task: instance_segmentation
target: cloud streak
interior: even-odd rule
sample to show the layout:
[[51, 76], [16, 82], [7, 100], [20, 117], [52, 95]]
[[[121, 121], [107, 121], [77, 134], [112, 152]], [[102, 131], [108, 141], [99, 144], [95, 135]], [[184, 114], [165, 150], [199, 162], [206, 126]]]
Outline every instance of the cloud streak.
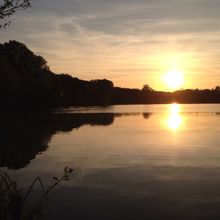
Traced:
[[141, 87], [146, 82], [156, 89], [163, 89], [160, 79], [162, 74], [172, 68], [172, 63], [176, 63], [186, 74], [188, 81], [187, 87], [214, 87], [217, 80], [220, 81], [218, 58], [220, 54], [220, 32], [219, 28], [220, 20], [219, 10], [220, 6], [220, 1], [214, 0], [139, 0], [66, 0], [62, 1], [54, 0], [39, 0], [33, 2], [33, 7], [16, 15], [10, 28], [2, 32], [0, 38], [1, 42], [15, 39], [24, 43], [36, 52], [43, 55], [48, 60], [51, 67], [55, 72], [66, 72], [83, 79], [102, 78], [108, 78], [114, 81], [119, 86]]

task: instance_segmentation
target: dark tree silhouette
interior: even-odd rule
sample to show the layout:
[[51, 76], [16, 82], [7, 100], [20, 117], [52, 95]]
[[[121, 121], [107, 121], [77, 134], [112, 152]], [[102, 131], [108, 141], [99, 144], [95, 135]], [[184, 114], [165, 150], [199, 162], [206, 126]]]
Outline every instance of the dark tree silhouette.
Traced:
[[98, 80], [86, 81], [75, 78], [67, 74], [57, 74], [57, 75], [50, 71], [46, 61], [43, 57], [36, 55], [23, 44], [16, 41], [10, 41], [2, 45], [0, 43], [0, 69], [1, 67], [0, 76], [0, 105], [6, 106], [10, 106], [14, 105], [21, 106], [47, 107], [56, 106], [87, 105], [107, 105], [111, 104], [114, 84], [108, 80]]
[[14, 107], [33, 107], [35, 108], [65, 106], [89, 106], [100, 105], [123, 104], [159, 104], [176, 102], [181, 103], [220, 103], [220, 90], [219, 86], [212, 89], [189, 89], [170, 92], [154, 91], [149, 85], [145, 85], [142, 89], [134, 89], [114, 87], [113, 83], [106, 79], [86, 81], [75, 78], [67, 74], [56, 74], [51, 71], [44, 58], [35, 54], [23, 44], [16, 41], [9, 41], [8, 43], [0, 44], [0, 106]]
[[154, 91], [153, 88], [152, 88], [147, 84], [145, 84], [142, 89], [143, 91], [148, 92], [153, 92]]
[[220, 92], [220, 86], [216, 86], [215, 89], [215, 91]]
[[3, 0], [3, 2], [1, 2], [0, 9], [0, 29], [2, 28], [6, 28], [11, 22], [10, 20], [6, 21], [6, 18], [8, 18], [12, 16], [16, 11], [23, 9], [29, 8], [31, 5], [30, 0]]

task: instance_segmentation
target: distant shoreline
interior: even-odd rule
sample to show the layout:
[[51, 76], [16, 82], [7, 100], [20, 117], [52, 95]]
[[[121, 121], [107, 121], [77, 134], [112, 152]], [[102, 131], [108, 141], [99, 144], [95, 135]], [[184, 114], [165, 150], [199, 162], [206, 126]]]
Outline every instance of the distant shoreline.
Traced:
[[52, 72], [47, 64], [47, 62], [43, 57], [36, 55], [23, 44], [16, 41], [9, 41], [8, 43], [0, 44], [0, 66], [1, 70], [0, 75], [1, 82], [0, 91], [0, 106], [10, 108], [36, 108], [40, 109], [45, 108], [51, 109], [57, 107], [84, 106], [96, 106], [149, 104], [169, 104], [173, 103], [188, 104], [216, 104], [220, 103], [220, 85], [212, 89], [187, 89], [170, 92], [157, 91], [145, 84], [142, 89], [136, 89], [115, 87], [112, 81], [105, 79], [99, 79], [87, 81], [78, 79], [66, 74], [56, 74]]

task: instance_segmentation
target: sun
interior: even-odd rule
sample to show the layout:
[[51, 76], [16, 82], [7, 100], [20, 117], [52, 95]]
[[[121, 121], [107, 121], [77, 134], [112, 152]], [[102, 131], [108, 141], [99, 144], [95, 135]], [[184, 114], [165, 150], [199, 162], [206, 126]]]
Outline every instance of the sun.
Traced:
[[168, 72], [167, 72], [164, 77], [165, 84], [170, 88], [173, 89], [177, 89], [181, 87], [183, 85], [184, 81], [184, 77], [182, 72], [178, 70], [173, 70]]

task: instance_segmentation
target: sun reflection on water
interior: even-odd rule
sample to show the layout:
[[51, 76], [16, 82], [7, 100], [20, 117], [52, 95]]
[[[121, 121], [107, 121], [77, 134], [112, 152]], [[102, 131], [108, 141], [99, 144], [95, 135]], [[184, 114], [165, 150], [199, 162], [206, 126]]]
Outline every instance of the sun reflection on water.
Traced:
[[179, 129], [181, 127], [183, 119], [182, 118], [182, 117], [180, 113], [180, 109], [181, 109], [179, 104], [173, 103], [175, 104], [170, 105], [169, 114], [167, 121], [167, 125], [170, 130], [175, 131]]

